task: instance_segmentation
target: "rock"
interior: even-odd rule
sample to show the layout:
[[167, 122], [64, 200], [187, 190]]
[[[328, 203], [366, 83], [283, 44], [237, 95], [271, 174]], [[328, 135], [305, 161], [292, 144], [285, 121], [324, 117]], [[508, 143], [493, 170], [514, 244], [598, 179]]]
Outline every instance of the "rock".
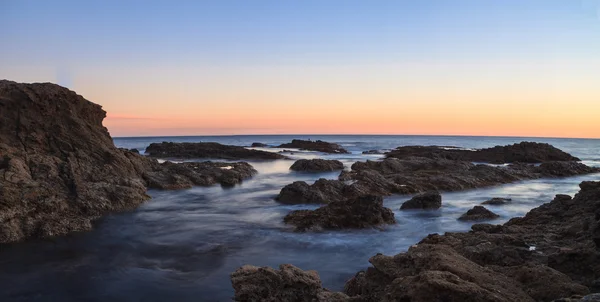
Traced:
[[325, 172], [339, 170], [343, 170], [344, 166], [342, 162], [337, 160], [312, 159], [300, 159], [293, 164], [290, 169], [295, 171], [314, 172]]
[[102, 122], [106, 114], [99, 105], [90, 102], [74, 92], [58, 85], [47, 83], [24, 84], [1, 80], [0, 88], [0, 243], [16, 241], [31, 237], [49, 237], [77, 231], [89, 230], [92, 226], [91, 221], [106, 213], [133, 209], [149, 198], [144, 182], [122, 151], [117, 149]]
[[146, 153], [153, 157], [166, 158], [206, 158], [223, 159], [236, 160], [240, 159], [253, 160], [262, 160], [285, 159], [286, 157], [280, 154], [264, 151], [247, 149], [239, 146], [232, 146], [209, 142], [189, 143], [184, 143], [165, 142], [161, 143], [152, 143], [146, 149]]
[[268, 145], [263, 143], [257, 142], [255, 142], [251, 144], [251, 147], [268, 147]]
[[321, 204], [336, 201], [344, 200], [345, 196], [343, 191], [344, 187], [344, 183], [337, 180], [329, 180], [321, 178], [312, 185], [308, 185], [305, 181], [298, 181], [286, 186], [280, 191], [279, 195], [275, 198], [278, 202], [286, 204]]
[[464, 221], [474, 221], [487, 220], [494, 219], [500, 217], [500, 216], [494, 213], [482, 206], [475, 206], [457, 219]]
[[537, 163], [557, 161], [579, 161], [579, 159], [550, 145], [545, 143], [525, 142], [504, 146], [497, 146], [492, 148], [473, 150], [433, 146], [403, 146], [391, 151], [386, 154], [387, 157], [392, 157], [401, 159], [414, 156], [436, 159], [445, 159], [478, 162], [484, 162], [500, 164], [505, 163], [514, 163], [518, 162], [525, 163]]
[[443, 235], [431, 234], [405, 252], [392, 256], [377, 254], [369, 260], [372, 266], [357, 274], [346, 283], [344, 291], [351, 301], [561, 301], [594, 301], [599, 295], [588, 295], [590, 288], [596, 288], [600, 275], [600, 251], [594, 241], [597, 223], [600, 217], [600, 182], [584, 182], [580, 184], [581, 190], [572, 199], [560, 195], [550, 202], [532, 210], [523, 217], [512, 219], [503, 225], [474, 224], [471, 232], [461, 233], [447, 232]]
[[357, 229], [377, 227], [388, 224], [392, 224], [396, 223], [393, 212], [390, 209], [383, 207], [383, 198], [376, 196], [361, 196], [356, 198], [340, 201], [331, 202], [324, 206], [315, 210], [299, 210], [293, 211], [284, 217], [284, 223], [293, 225], [297, 231], [317, 230], [326, 229]]
[[378, 154], [386, 154], [384, 153], [389, 152], [389, 150], [385, 151], [387, 150], [366, 150], [368, 151], [363, 151], [362, 154], [367, 154], [371, 155]]
[[134, 148], [135, 149], [130, 149], [129, 151], [136, 153], [140, 154], [138, 153], [140, 153], [139, 150]]
[[235, 291], [235, 301], [270, 301], [274, 302], [285, 301], [313, 301], [317, 302], [338, 301], [345, 301], [349, 298], [341, 293], [334, 293], [330, 292], [326, 289], [322, 288], [321, 281], [316, 271], [304, 271], [290, 264], [284, 264], [280, 266], [278, 271], [268, 267], [243, 266], [231, 274], [231, 279], [232, 285]]
[[329, 153], [350, 153], [345, 149], [340, 146], [340, 145], [333, 143], [326, 142], [319, 140], [316, 141], [306, 140], [293, 139], [291, 143], [283, 144], [277, 147], [282, 148], [296, 148], [302, 150], [316, 151], [320, 152]]
[[509, 198], [501, 198], [495, 197], [491, 199], [483, 202], [482, 203], [482, 204], [487, 205], [503, 205], [511, 202], [512, 200]]
[[442, 204], [442, 198], [440, 194], [436, 192], [428, 192], [426, 193], [420, 194], [403, 203], [400, 208], [401, 210], [412, 209], [439, 209]]

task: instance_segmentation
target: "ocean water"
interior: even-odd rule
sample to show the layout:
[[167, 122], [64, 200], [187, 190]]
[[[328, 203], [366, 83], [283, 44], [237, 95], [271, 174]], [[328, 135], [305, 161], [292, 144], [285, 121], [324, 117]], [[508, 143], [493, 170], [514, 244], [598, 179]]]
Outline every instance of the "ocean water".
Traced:
[[[282, 223], [283, 217], [290, 211], [298, 209], [315, 209], [314, 205], [280, 205], [273, 199], [282, 187], [296, 180], [314, 181], [319, 178], [336, 178], [339, 172], [311, 174], [289, 171], [293, 160], [249, 161], [260, 173], [234, 188], [224, 189], [218, 186], [193, 188], [179, 191], [149, 191], [152, 199], [134, 211], [110, 215], [98, 221], [93, 231], [47, 240], [37, 240], [0, 246], [0, 301], [231, 301], [233, 294], [229, 274], [244, 264], [276, 267], [280, 264], [290, 263], [304, 269], [318, 270], [325, 287], [341, 291], [345, 282], [357, 272], [369, 266], [368, 259], [378, 252], [391, 255], [404, 251], [428, 234], [470, 230], [471, 223], [456, 221], [459, 216], [473, 206], [493, 197], [513, 198], [510, 205], [488, 207], [502, 217], [490, 223], [502, 223], [552, 199], [555, 194], [575, 194], [582, 180], [600, 180], [600, 174], [557, 179], [540, 179], [493, 187], [443, 194], [443, 207], [436, 211], [399, 211], [400, 204], [411, 196], [392, 196], [385, 199], [385, 205], [394, 211], [398, 224], [379, 230], [332, 231], [313, 233], [295, 233]], [[293, 158], [328, 158], [341, 160], [348, 169], [353, 162], [379, 159], [382, 155], [362, 155], [362, 150], [389, 149], [404, 145], [437, 145], [479, 148], [525, 141], [547, 142], [582, 159], [587, 165], [600, 166], [600, 140], [497, 137], [407, 136], [347, 136], [296, 135], [292, 136], [247, 136], [114, 138], [117, 147], [144, 149], [152, 142], [172, 141], [183, 142], [211, 141], [234, 145], [247, 146], [256, 141], [275, 146], [295, 138], [324, 140], [339, 143], [352, 153], [329, 155], [316, 152], [295, 152], [287, 154]], [[272, 151], [283, 151], [275, 148], [259, 148]]]

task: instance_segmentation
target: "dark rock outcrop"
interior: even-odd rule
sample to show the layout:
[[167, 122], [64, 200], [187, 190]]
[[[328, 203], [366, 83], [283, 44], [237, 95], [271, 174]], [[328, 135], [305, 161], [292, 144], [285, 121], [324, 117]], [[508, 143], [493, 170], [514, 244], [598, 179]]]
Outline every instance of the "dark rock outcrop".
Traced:
[[[358, 273], [346, 283], [344, 292], [348, 297], [346, 301], [410, 301], [414, 302], [435, 301], [582, 301], [594, 301], [594, 295], [589, 295], [590, 289], [594, 289], [600, 277], [600, 248], [596, 241], [600, 217], [600, 182], [584, 182], [580, 184], [581, 191], [572, 198], [560, 195], [550, 202], [532, 210], [524, 217], [512, 219], [503, 225], [474, 224], [471, 232], [459, 233], [431, 234], [404, 252], [394, 256], [376, 255], [369, 260], [372, 266]], [[262, 283], [252, 290], [259, 293], [270, 284]]]
[[268, 145], [263, 143], [255, 142], [251, 144], [251, 147], [268, 147]]
[[475, 206], [457, 219], [464, 221], [474, 221], [489, 220], [494, 219], [500, 217], [500, 216], [494, 213], [486, 208], [482, 206]]
[[525, 142], [504, 146], [497, 146], [490, 148], [475, 150], [471, 150], [434, 146], [406, 146], [400, 147], [387, 153], [385, 156], [402, 159], [410, 157], [423, 157], [435, 159], [442, 159], [457, 160], [475, 162], [483, 162], [500, 164], [505, 163], [514, 163], [518, 162], [525, 163], [537, 163], [557, 161], [579, 161], [579, 159], [550, 145], [545, 143]]
[[254, 174], [254, 169], [246, 163], [195, 163], [175, 164], [170, 162], [159, 164], [157, 160], [141, 156], [138, 152], [116, 148], [106, 128], [101, 125], [106, 114], [100, 106], [63, 87], [48, 83], [22, 84], [9, 81], [0, 81], [0, 243], [17, 241], [31, 237], [48, 237], [92, 229], [92, 221], [108, 213], [133, 209], [150, 197], [146, 193], [146, 187], [165, 189], [178, 189], [198, 185], [209, 185], [217, 183], [230, 186]]
[[153, 157], [166, 158], [205, 158], [222, 159], [237, 160], [241, 159], [250, 160], [264, 160], [285, 159], [286, 157], [280, 154], [265, 151], [248, 149], [238, 146], [223, 145], [218, 143], [209, 142], [187, 143], [161, 142], [163, 143], [152, 143], [146, 149], [146, 153]]
[[231, 279], [232, 285], [235, 290], [235, 301], [262, 301], [269, 302], [292, 301], [328, 302], [347, 301], [348, 297], [344, 294], [331, 292], [326, 289], [322, 288], [321, 281], [316, 271], [304, 271], [292, 265], [285, 264], [280, 266], [278, 271], [268, 267], [258, 267], [247, 265], [240, 268], [231, 274]]
[[495, 197], [483, 202], [482, 203], [482, 204], [487, 205], [503, 205], [511, 202], [512, 200], [509, 198], [501, 198]]
[[293, 225], [297, 231], [329, 229], [355, 229], [370, 228], [395, 223], [394, 214], [390, 209], [383, 207], [383, 198], [376, 196], [361, 196], [356, 198], [340, 201], [332, 202], [315, 210], [299, 210], [293, 211], [284, 217], [284, 223]]
[[309, 140], [305, 140], [293, 139], [291, 143], [283, 144], [277, 147], [282, 148], [296, 148], [302, 150], [315, 151], [327, 153], [350, 153], [345, 149], [340, 146], [340, 145], [319, 140], [315, 141]]
[[343, 170], [344, 166], [342, 162], [337, 160], [313, 159], [300, 159], [295, 162], [290, 168], [290, 170], [308, 172], [326, 172], [338, 170]]
[[442, 198], [440, 194], [436, 192], [428, 192], [426, 193], [420, 194], [403, 203], [400, 208], [401, 210], [412, 209], [439, 209], [442, 204]]
[[368, 151], [363, 151], [362, 154], [367, 154], [371, 155], [376, 154], [386, 154], [384, 153], [389, 152], [389, 150], [366, 150]]
[[318, 194], [319, 198], [312, 198], [312, 203], [318, 203], [333, 200], [341, 200], [349, 197], [367, 194], [386, 196], [393, 194], [412, 194], [433, 191], [457, 191], [509, 183], [521, 180], [570, 176], [600, 172], [600, 168], [589, 167], [581, 163], [573, 162], [554, 162], [544, 163], [538, 166], [531, 164], [513, 164], [498, 167], [482, 164], [475, 164], [465, 161], [411, 157], [406, 159], [389, 158], [379, 161], [356, 162], [352, 166], [350, 171], [342, 171], [337, 181], [331, 180], [326, 183], [321, 182], [310, 185], [303, 182], [301, 186], [297, 183], [284, 187], [279, 195], [278, 200], [288, 203], [306, 203], [306, 196]]

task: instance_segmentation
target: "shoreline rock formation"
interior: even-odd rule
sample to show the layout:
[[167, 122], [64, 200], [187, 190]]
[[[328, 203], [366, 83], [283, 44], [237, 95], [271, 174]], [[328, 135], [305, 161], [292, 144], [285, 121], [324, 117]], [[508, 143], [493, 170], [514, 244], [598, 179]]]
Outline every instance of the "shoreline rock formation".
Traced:
[[146, 148], [146, 152], [149, 156], [161, 158], [207, 158], [216, 159], [239, 160], [265, 160], [286, 159], [287, 157], [276, 153], [258, 150], [253, 150], [238, 146], [225, 145], [217, 143], [211, 142], [183, 143], [165, 142], [160, 143], [152, 143]]
[[488, 148], [476, 150], [469, 150], [456, 147], [424, 146], [403, 146], [386, 153], [386, 157], [391, 158], [405, 159], [411, 157], [423, 157], [433, 159], [443, 159], [476, 162], [482, 162], [498, 164], [511, 163], [537, 163], [559, 161], [579, 161], [580, 159], [565, 152], [546, 143], [526, 142], [522, 142], [511, 145]]
[[325, 203], [329, 201], [340, 200], [354, 196], [367, 194], [385, 196], [393, 194], [412, 194], [430, 191], [457, 191], [510, 183], [522, 180], [571, 176], [595, 173], [600, 173], [600, 168], [590, 167], [578, 162], [567, 161], [545, 162], [539, 165], [518, 163], [501, 166], [494, 166], [483, 164], [475, 164], [466, 161], [417, 157], [409, 157], [404, 159], [388, 158], [378, 161], [357, 162], [352, 165], [350, 171], [342, 171], [337, 180], [319, 180], [311, 185], [304, 182], [298, 182], [285, 186], [275, 200], [289, 204], [298, 203]]
[[295, 162], [289, 169], [294, 171], [311, 172], [329, 172], [337, 170], [341, 170], [345, 167], [342, 162], [338, 160], [313, 159], [312, 159], [300, 159]]
[[282, 144], [277, 148], [294, 148], [302, 150], [323, 152], [326, 153], [334, 153], [345, 154], [350, 153], [345, 149], [340, 146], [340, 145], [319, 140], [316, 141], [306, 140], [293, 139], [291, 143]]
[[[514, 218], [502, 225], [474, 224], [470, 232], [461, 233], [431, 234], [406, 251], [393, 256], [378, 254], [368, 259], [372, 266], [358, 273], [346, 283], [343, 293], [336, 295], [338, 301], [410, 301], [414, 302], [443, 301], [579, 301], [579, 297], [600, 291], [596, 285], [600, 276], [600, 182], [581, 182], [581, 191], [574, 196], [559, 195], [552, 201], [532, 210], [523, 217]], [[234, 279], [232, 275], [237, 301], [242, 301], [238, 295], [239, 289], [244, 288], [244, 297], [252, 297], [261, 293], [276, 296], [286, 292], [286, 287], [273, 288], [261, 278]], [[293, 293], [298, 301], [313, 301], [316, 294], [326, 290], [322, 288], [301, 286]], [[311, 271], [311, 284], [319, 284], [318, 275]], [[303, 271], [295, 270], [294, 276], [302, 276]]]
[[172, 189], [188, 188], [194, 185], [210, 185], [218, 183], [230, 187], [257, 172], [248, 163], [192, 163], [176, 164], [168, 162], [159, 165], [157, 160], [141, 156], [139, 152], [116, 148], [107, 130], [101, 123], [107, 114], [100, 106], [89, 101], [69, 89], [50, 83], [23, 84], [0, 79], [0, 243], [14, 242], [32, 237], [42, 238], [68, 234], [72, 232], [90, 230], [93, 221], [108, 213], [132, 210], [148, 199], [147, 188]]

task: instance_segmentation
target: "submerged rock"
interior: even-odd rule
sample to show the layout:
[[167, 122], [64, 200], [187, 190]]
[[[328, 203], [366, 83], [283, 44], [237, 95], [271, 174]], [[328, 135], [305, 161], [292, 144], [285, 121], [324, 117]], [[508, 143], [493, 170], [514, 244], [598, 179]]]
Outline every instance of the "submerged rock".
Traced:
[[513, 200], [509, 198], [501, 198], [495, 197], [486, 201], [482, 202], [482, 204], [489, 205], [503, 205], [511, 202]]
[[546, 143], [526, 142], [522, 142], [516, 144], [504, 146], [497, 146], [490, 148], [476, 150], [472, 150], [434, 146], [407, 146], [399, 147], [385, 154], [389, 157], [402, 159], [410, 157], [423, 157], [435, 159], [445, 159], [478, 162], [496, 163], [496, 164], [521, 162], [522, 163], [537, 163], [557, 161], [579, 161], [579, 159], [569, 154]]
[[[460, 233], [431, 234], [405, 252], [393, 256], [375, 255], [369, 261], [372, 266], [358, 273], [345, 284], [344, 292], [350, 301], [410, 301], [414, 302], [441, 301], [594, 301], [596, 295], [589, 295], [591, 288], [595, 288], [600, 277], [600, 249], [597, 242], [600, 220], [600, 182], [584, 182], [580, 184], [581, 191], [572, 198], [560, 195], [550, 202], [532, 210], [523, 217], [512, 219], [503, 225], [475, 224], [472, 232]], [[270, 286], [266, 284], [252, 289], [256, 293], [262, 292]], [[274, 291], [287, 291], [284, 286]]]
[[296, 148], [302, 150], [317, 151], [327, 153], [350, 153], [345, 149], [340, 146], [340, 145], [319, 140], [316, 141], [306, 140], [293, 139], [291, 143], [283, 144], [277, 147], [282, 148]]
[[313, 159], [300, 159], [293, 164], [290, 169], [295, 171], [314, 172], [325, 172], [339, 170], [343, 170], [344, 166], [342, 162], [337, 160]]
[[403, 203], [400, 208], [401, 210], [412, 209], [439, 209], [442, 204], [442, 198], [440, 194], [436, 192], [428, 192], [426, 193], [420, 194]]
[[265, 151], [248, 149], [238, 146], [223, 145], [218, 143], [209, 142], [187, 143], [161, 142], [163, 143], [153, 143], [146, 149], [146, 153], [153, 157], [172, 158], [203, 158], [226, 159], [235, 160], [239, 159], [254, 160], [264, 160], [285, 159], [286, 157], [280, 154]]
[[482, 206], [475, 206], [457, 219], [464, 221], [472, 221], [489, 220], [494, 219], [500, 217], [500, 216], [494, 213], [486, 208]]
[[251, 147], [268, 147], [268, 145], [263, 143], [255, 142], [251, 144]]
[[317, 230], [326, 229], [345, 229], [349, 228], [354, 229], [369, 228], [376, 227], [388, 224], [392, 224], [396, 223], [393, 212], [390, 209], [383, 207], [383, 198], [376, 196], [363, 196], [342, 201], [331, 202], [324, 206], [315, 210], [299, 210], [293, 211], [284, 217], [284, 223], [294, 225], [297, 231]]

